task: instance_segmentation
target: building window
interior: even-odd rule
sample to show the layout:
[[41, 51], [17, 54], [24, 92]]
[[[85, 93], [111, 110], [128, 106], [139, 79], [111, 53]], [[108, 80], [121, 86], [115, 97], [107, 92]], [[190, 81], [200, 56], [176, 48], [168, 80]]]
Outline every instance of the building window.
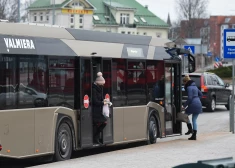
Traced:
[[98, 16], [97, 15], [93, 15], [94, 20], [99, 21], [100, 20]]
[[74, 23], [74, 15], [72, 13], [71, 18], [71, 23]]
[[41, 11], [40, 16], [40, 21], [43, 21], [43, 13]]
[[49, 12], [47, 12], [46, 16], [46, 20], [49, 21]]
[[82, 25], [83, 21], [83, 15], [80, 15], [79, 23], [81, 23]]
[[80, 29], [83, 29], [83, 26], [79, 26]]
[[79, 2], [76, 2], [72, 3], [72, 5], [73, 7], [78, 6], [79, 6]]
[[138, 23], [140, 21], [135, 17], [134, 16], [134, 21]]
[[145, 33], [144, 31], [143, 35], [147, 35], [146, 31]]
[[120, 17], [120, 24], [129, 24], [129, 14], [121, 14]]
[[156, 33], [156, 37], [158, 38], [161, 38], [161, 33]]
[[105, 16], [106, 21], [110, 21], [110, 17], [109, 16]]
[[120, 32], [123, 34], [125, 34], [125, 31]]
[[146, 20], [142, 17], [140, 18], [142, 22], [146, 23]]
[[36, 23], [37, 19], [37, 13], [34, 13], [34, 20]]
[[138, 35], [139, 35], [139, 32], [135, 33]]
[[69, 27], [74, 28], [74, 26], [72, 25]]
[[128, 34], [131, 34], [131, 32], [128, 32]]

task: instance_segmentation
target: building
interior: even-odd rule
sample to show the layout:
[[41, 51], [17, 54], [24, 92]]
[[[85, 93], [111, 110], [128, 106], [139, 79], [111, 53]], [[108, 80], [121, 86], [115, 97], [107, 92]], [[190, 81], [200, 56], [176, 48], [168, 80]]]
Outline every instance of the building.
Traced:
[[[135, 0], [37, 0], [33, 3], [32, 3], [28, 9], [29, 11], [29, 22], [33, 23], [52, 24], [62, 26], [68, 28], [80, 28], [89, 30], [93, 30], [126, 34], [145, 35], [162, 38], [168, 38], [168, 31], [169, 25], [158, 17], [148, 10], [148, 6], [143, 6]], [[53, 19], [53, 12], [55, 16]]]
[[212, 54], [213, 57], [218, 57], [223, 59], [224, 58], [223, 47], [224, 37], [223, 33], [224, 29], [231, 28], [235, 28], [235, 16], [210, 16], [210, 18], [206, 19], [194, 19], [193, 21], [195, 26], [194, 29], [193, 33], [188, 33], [188, 28], [189, 22], [190, 21], [186, 20], [181, 21], [181, 24], [180, 37], [185, 38], [201, 38], [202, 40], [202, 45], [206, 45], [207, 47], [207, 51]]
[[210, 42], [210, 50], [214, 53], [216, 57], [224, 58], [224, 51], [223, 53], [224, 47], [224, 29], [229, 29], [227, 28], [234, 29], [235, 29], [235, 16], [211, 16], [210, 19], [210, 30], [211, 28], [210, 37], [211, 35]]

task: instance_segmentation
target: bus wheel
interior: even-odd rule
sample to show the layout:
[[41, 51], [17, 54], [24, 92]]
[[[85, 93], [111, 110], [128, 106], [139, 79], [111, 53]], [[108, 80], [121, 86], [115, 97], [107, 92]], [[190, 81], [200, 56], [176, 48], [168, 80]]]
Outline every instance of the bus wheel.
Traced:
[[155, 116], [151, 116], [149, 120], [149, 144], [153, 144], [156, 143], [157, 139], [157, 126], [156, 119], [153, 117]]
[[70, 159], [72, 154], [72, 137], [70, 128], [67, 123], [61, 123], [57, 131], [57, 134], [55, 142], [55, 156], [54, 160], [57, 161], [61, 161]]

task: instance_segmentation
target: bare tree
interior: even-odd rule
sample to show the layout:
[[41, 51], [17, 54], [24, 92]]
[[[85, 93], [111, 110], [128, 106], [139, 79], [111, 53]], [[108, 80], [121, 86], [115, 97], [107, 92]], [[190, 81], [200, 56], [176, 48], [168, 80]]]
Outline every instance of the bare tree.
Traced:
[[18, 20], [18, 0], [0, 0], [0, 19], [6, 19], [10, 21], [11, 22], [17, 22]]
[[202, 18], [206, 18], [207, 16], [207, 14], [208, 0], [176, 0], [176, 5], [178, 12], [178, 19], [182, 21], [182, 20], [186, 20], [187, 22], [187, 29], [185, 29], [188, 37], [192, 38], [195, 32], [196, 28], [197, 20]]
[[172, 22], [172, 25], [170, 29], [169, 28], [168, 38], [171, 39], [177, 39], [180, 35], [180, 21], [178, 20], [176, 20]]
[[8, 14], [9, 20], [11, 22], [17, 22], [19, 20], [18, 13], [18, 7], [19, 9], [18, 4], [18, 0], [8, 0], [9, 5], [8, 12], [9, 16]]
[[6, 12], [7, 10], [6, 11], [7, 0], [1, 0], [0, 3], [0, 19], [7, 19], [6, 13], [8, 12]]

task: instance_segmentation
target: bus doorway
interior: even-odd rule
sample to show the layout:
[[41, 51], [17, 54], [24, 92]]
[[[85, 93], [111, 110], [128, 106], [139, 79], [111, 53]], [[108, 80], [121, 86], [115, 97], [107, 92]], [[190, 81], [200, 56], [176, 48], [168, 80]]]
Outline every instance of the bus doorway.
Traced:
[[180, 87], [181, 85], [180, 77], [181, 69], [181, 63], [177, 62], [167, 61], [165, 63], [165, 110], [165, 121], [166, 135], [179, 134], [181, 133], [181, 124], [177, 122], [176, 121], [176, 115], [178, 111], [179, 113], [181, 106], [181, 99], [180, 101], [181, 93]]
[[93, 136], [92, 117], [92, 108], [91, 104], [92, 98], [92, 73], [91, 68], [92, 70], [91, 63], [91, 59], [89, 58], [81, 58], [80, 65], [80, 76], [81, 76], [78, 82], [79, 83], [80, 82], [80, 108], [80, 131], [79, 129], [80, 135], [80, 147], [83, 148], [88, 148], [93, 146]]
[[[112, 74], [111, 76], [112, 68], [112, 59], [106, 58], [97, 57], [93, 57], [92, 59], [93, 73], [93, 81], [95, 81], [98, 72], [102, 72], [103, 76], [104, 80], [105, 78], [105, 83], [103, 87], [103, 97], [107, 99], [108, 97], [111, 102], [112, 102]], [[107, 118], [107, 124], [103, 130], [101, 137], [102, 141], [100, 141], [104, 144], [108, 144], [113, 143], [113, 109], [111, 105], [110, 110], [110, 117]]]
[[[92, 83], [96, 80], [97, 74], [98, 72], [102, 72], [103, 76], [104, 80], [105, 78], [105, 83], [102, 90], [103, 98], [107, 99], [108, 98], [112, 103], [112, 74], [111, 76], [112, 68], [112, 59], [103, 59], [100, 57], [92, 57], [92, 79]], [[107, 119], [107, 124], [103, 130], [103, 131], [100, 136], [100, 143], [101, 141], [103, 145], [113, 143], [113, 109], [111, 105], [110, 110], [110, 115]], [[93, 133], [94, 135], [94, 132]]]
[[[103, 59], [102, 62], [102, 68], [103, 76], [105, 80], [106, 81], [104, 86], [103, 91], [104, 98], [109, 98], [109, 99], [112, 103], [112, 60], [110, 59]], [[113, 106], [112, 106], [108, 109], [110, 109], [110, 117], [107, 118], [107, 124], [103, 131], [103, 142], [104, 144], [108, 144], [113, 143]]]
[[81, 58], [80, 65], [80, 80], [78, 79], [81, 84], [80, 85], [80, 93], [81, 91], [80, 98], [80, 111], [81, 109], [80, 116], [80, 131], [79, 129], [80, 135], [80, 147], [83, 148], [88, 148], [93, 146], [93, 137], [92, 118], [92, 108], [91, 104], [92, 98], [92, 82], [91, 59], [89, 58]]

